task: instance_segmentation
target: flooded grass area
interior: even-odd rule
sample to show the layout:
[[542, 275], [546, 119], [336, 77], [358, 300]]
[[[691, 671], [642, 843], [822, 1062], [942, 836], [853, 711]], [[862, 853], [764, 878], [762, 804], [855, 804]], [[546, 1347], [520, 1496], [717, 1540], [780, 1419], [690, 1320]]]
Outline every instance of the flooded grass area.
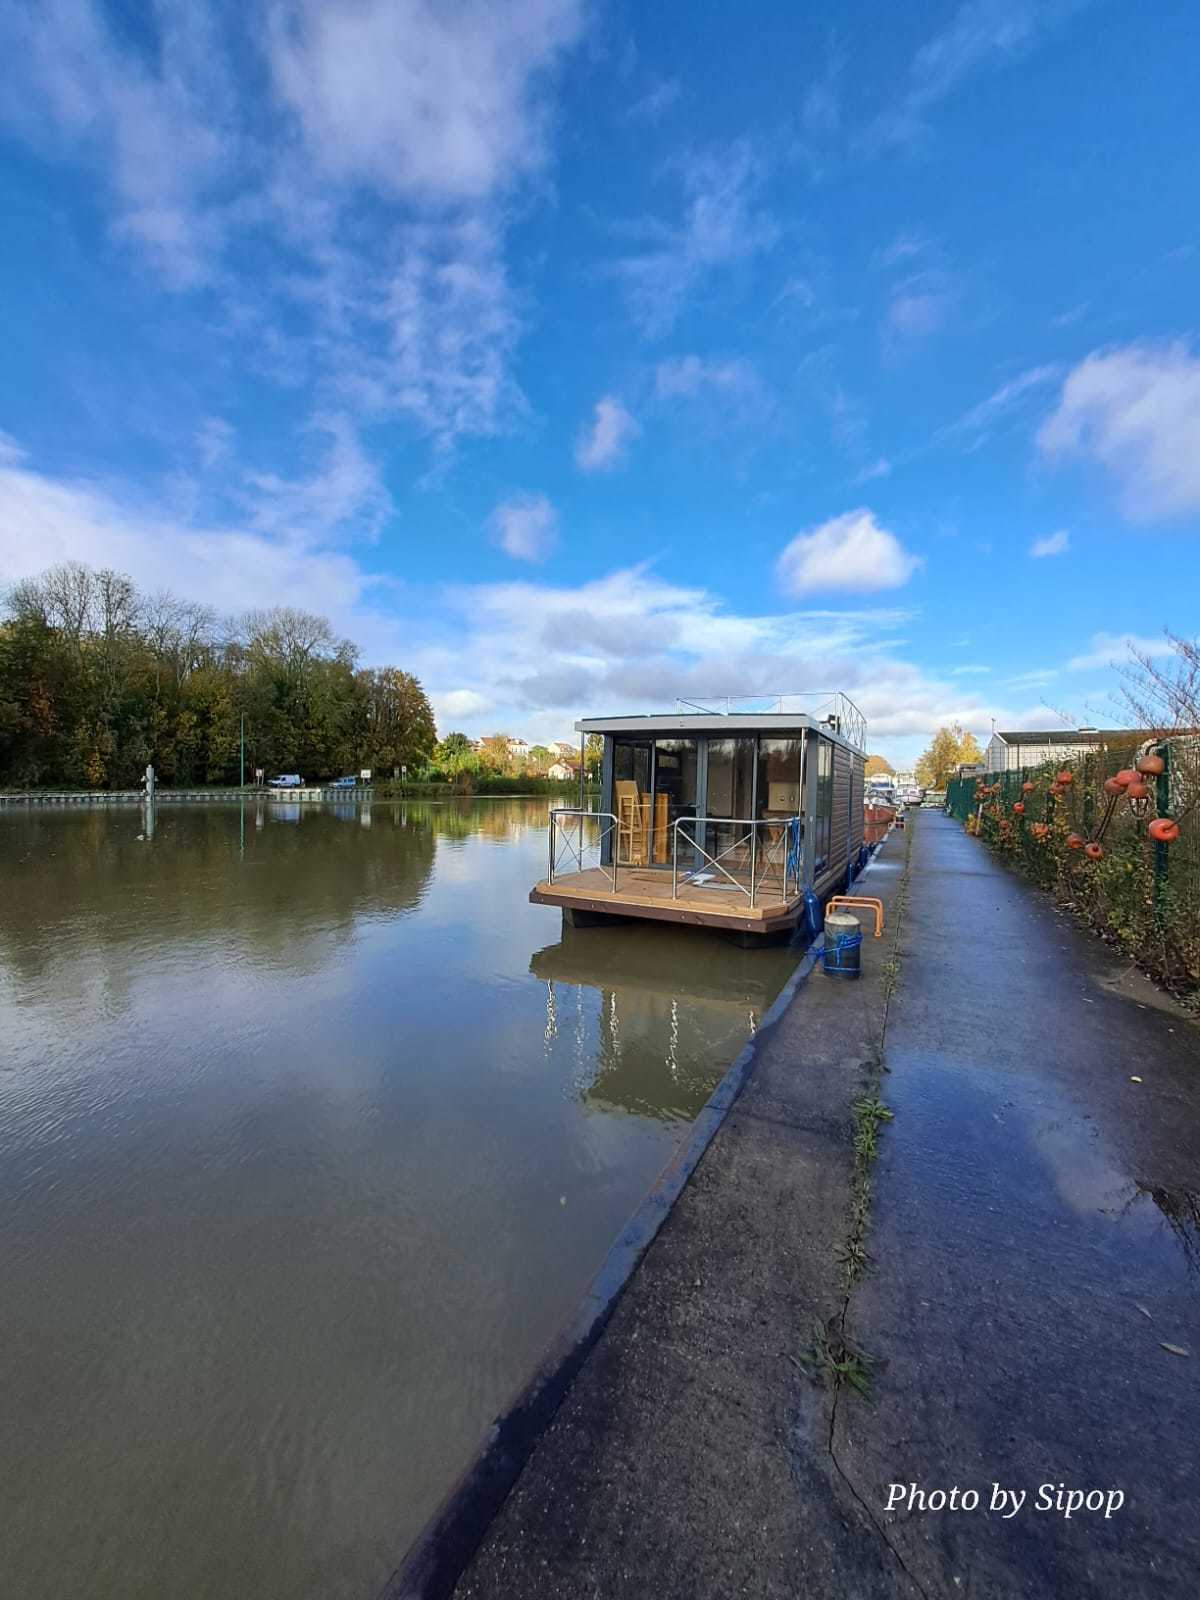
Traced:
[[717, 935], [648, 925], [562, 932], [558, 912], [526, 901], [547, 855], [547, 801], [309, 805], [281, 801], [159, 809], [151, 836], [138, 807], [0, 814], [0, 1332], [7, 1414], [0, 1470], [7, 1586], [27, 1600], [66, 1593], [207, 1597], [370, 1597], [461, 1467], [484, 1427], [527, 1372], [795, 964], [788, 951], [741, 952]]

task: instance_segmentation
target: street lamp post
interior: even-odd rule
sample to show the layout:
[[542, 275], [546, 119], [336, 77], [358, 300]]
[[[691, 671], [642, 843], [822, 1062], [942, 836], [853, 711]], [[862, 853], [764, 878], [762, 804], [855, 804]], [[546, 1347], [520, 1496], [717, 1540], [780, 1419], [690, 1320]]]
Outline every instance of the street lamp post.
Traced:
[[240, 786], [244, 788], [245, 782], [245, 741], [244, 714], [240, 715]]

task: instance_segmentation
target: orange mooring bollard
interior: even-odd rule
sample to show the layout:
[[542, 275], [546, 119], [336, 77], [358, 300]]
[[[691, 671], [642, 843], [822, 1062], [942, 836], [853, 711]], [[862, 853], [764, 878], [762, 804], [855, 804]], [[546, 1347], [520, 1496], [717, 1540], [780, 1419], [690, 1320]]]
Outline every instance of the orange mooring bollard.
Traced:
[[826, 911], [829, 912], [841, 907], [858, 906], [873, 910], [875, 923], [874, 934], [875, 939], [881, 937], [884, 917], [882, 902], [877, 898], [857, 896], [834, 896], [826, 904]]

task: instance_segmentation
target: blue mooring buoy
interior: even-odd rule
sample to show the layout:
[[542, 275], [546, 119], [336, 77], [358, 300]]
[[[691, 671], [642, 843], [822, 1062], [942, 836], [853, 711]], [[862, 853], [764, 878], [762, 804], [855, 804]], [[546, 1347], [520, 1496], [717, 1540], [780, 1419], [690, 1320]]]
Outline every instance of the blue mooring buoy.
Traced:
[[843, 912], [826, 913], [824, 929], [825, 940], [822, 958], [823, 971], [828, 975], [849, 978], [858, 978], [861, 974], [861, 961], [862, 931], [857, 919]]

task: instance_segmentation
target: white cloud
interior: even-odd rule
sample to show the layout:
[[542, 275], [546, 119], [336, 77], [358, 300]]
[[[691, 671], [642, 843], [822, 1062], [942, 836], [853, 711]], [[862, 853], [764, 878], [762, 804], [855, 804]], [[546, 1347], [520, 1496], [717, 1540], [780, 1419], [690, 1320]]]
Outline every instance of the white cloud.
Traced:
[[205, 468], [210, 469], [218, 464], [228, 456], [233, 442], [233, 430], [227, 422], [218, 417], [207, 417], [197, 431], [195, 444], [200, 461]]
[[906, 231], [899, 234], [877, 257], [878, 266], [890, 277], [883, 316], [882, 335], [885, 352], [892, 356], [902, 355], [944, 329], [956, 313], [962, 298], [962, 286], [937, 244], [921, 234]]
[[528, 408], [509, 368], [521, 329], [503, 253], [513, 190], [538, 179], [549, 161], [553, 74], [586, 29], [586, 0], [521, 0], [500, 10], [482, 0], [273, 0], [228, 15], [205, 5], [144, 7], [148, 45], [138, 49], [101, 0], [48, 0], [34, 7], [0, 7], [0, 115], [42, 151], [96, 168], [115, 239], [140, 252], [175, 289], [211, 288], [218, 311], [211, 319], [247, 367], [287, 385], [316, 384], [356, 413], [407, 420], [444, 450], [463, 436], [496, 434], [513, 425]]
[[447, 718], [460, 718], [477, 716], [487, 711], [491, 703], [485, 695], [471, 689], [457, 689], [441, 692], [434, 697], [434, 709], [441, 724]]
[[903, 586], [923, 561], [906, 550], [894, 534], [879, 525], [870, 509], [861, 508], [831, 519], [798, 535], [785, 547], [776, 564], [777, 579], [786, 593], [798, 595], [831, 590], [870, 592]]
[[864, 469], [857, 475], [856, 482], [865, 482], [889, 476], [893, 469], [892, 463], [886, 458], [880, 457]]
[[1076, 8], [1076, 4], [1041, 0], [966, 0], [941, 31], [932, 37], [917, 51], [912, 64], [913, 91], [925, 104], [950, 92], [970, 73], [992, 58], [1010, 59], [1028, 46], [1042, 29]]
[[152, 591], [166, 588], [228, 614], [267, 604], [291, 604], [331, 616], [340, 628], [348, 629], [352, 615], [363, 622], [373, 581], [350, 555], [326, 547], [315, 535], [310, 515], [291, 526], [280, 520], [272, 532], [248, 532], [230, 526], [194, 526], [93, 482], [50, 477], [35, 470], [11, 448], [0, 465], [0, 587], [64, 561], [74, 560], [127, 572], [142, 588]]
[[640, 432], [639, 423], [615, 397], [609, 395], [601, 398], [595, 405], [592, 421], [578, 439], [575, 450], [575, 462], [583, 471], [598, 471], [615, 466], [623, 456], [628, 446]]
[[991, 673], [991, 667], [984, 665], [965, 665], [952, 668], [949, 676], [967, 676], [986, 675]]
[[725, 693], [800, 692], [813, 685], [838, 684], [858, 702], [871, 723], [871, 740], [914, 741], [909, 759], [940, 723], [958, 719], [978, 732], [1018, 714], [1013, 708], [983, 700], [966, 686], [928, 676], [898, 655], [890, 635], [911, 618], [906, 612], [875, 607], [857, 610], [805, 609], [758, 615], [732, 612], [709, 590], [670, 583], [640, 567], [615, 572], [581, 585], [559, 588], [530, 581], [462, 587], [448, 596], [454, 612], [441, 642], [430, 642], [415, 656], [415, 667], [432, 690], [470, 685], [489, 698], [488, 708], [466, 731], [483, 732], [502, 725], [531, 737], [560, 737], [564, 720], [573, 715], [671, 710], [677, 697], [700, 700]]
[[247, 488], [237, 496], [244, 504], [256, 529], [274, 533], [326, 535], [349, 528], [357, 538], [373, 537], [392, 510], [392, 501], [384, 486], [378, 467], [366, 454], [350, 422], [342, 415], [314, 418], [313, 431], [327, 436], [328, 445], [323, 462], [308, 476], [288, 479], [267, 471], [247, 474]]
[[1016, 413], [1039, 389], [1057, 380], [1063, 370], [1059, 364], [1047, 364], [1031, 368], [1008, 380], [954, 422], [940, 430], [938, 437], [944, 439], [959, 437], [966, 439], [968, 449], [974, 450], [987, 440], [997, 426]]
[[154, 68], [132, 52], [120, 49], [94, 0], [41, 0], [37, 6], [0, 9], [0, 114], [39, 148], [57, 156], [67, 152], [102, 170], [114, 210], [113, 234], [133, 239], [173, 287], [187, 288], [213, 277], [214, 258], [223, 237], [223, 221], [210, 199], [226, 171], [234, 147], [236, 119], [230, 80], [214, 45], [214, 23], [200, 6], [157, 12]]
[[655, 376], [656, 392], [660, 398], [694, 397], [703, 390], [712, 389], [728, 392], [744, 392], [758, 389], [761, 383], [756, 370], [750, 362], [740, 358], [707, 361], [694, 354], [662, 361], [657, 365]]
[[1005, 64], [1032, 48], [1042, 35], [1084, 6], [1088, 0], [964, 0], [943, 28], [933, 35], [917, 50], [911, 62], [908, 88], [898, 104], [884, 113], [869, 129], [862, 143], [869, 149], [915, 139], [924, 132], [924, 115], [975, 72], [991, 64]]
[[545, 561], [557, 542], [557, 515], [548, 498], [542, 494], [519, 494], [501, 503], [489, 517], [489, 526], [495, 540], [506, 553], [515, 559], [536, 562]]
[[1069, 532], [1065, 529], [1036, 540], [1031, 544], [1029, 553], [1032, 558], [1046, 558], [1066, 553], [1070, 546]]
[[1058, 669], [1035, 669], [1005, 679], [1004, 684], [1012, 686], [1028, 686], [1048, 683], [1058, 676]]
[[385, 410], [394, 408], [412, 416], [443, 446], [462, 435], [496, 433], [507, 418], [524, 412], [525, 400], [508, 373], [508, 364], [519, 331], [497, 237], [488, 223], [471, 222], [443, 227], [424, 226], [410, 230], [408, 246], [397, 266], [380, 309], [389, 349], [377, 371]]
[[1135, 521], [1165, 520], [1200, 513], [1200, 359], [1182, 341], [1161, 345], [1143, 343], [1091, 354], [1067, 375], [1057, 407], [1038, 433], [1038, 446], [1048, 458], [1077, 456], [1098, 463], [1116, 482], [1125, 515]]
[[452, 8], [425, 0], [357, 0], [352, 4], [331, 4], [329, 0], [294, 0], [269, 8], [267, 54], [277, 93], [298, 119], [311, 159], [330, 177], [437, 202], [482, 199], [545, 161], [546, 106], [540, 92], [542, 75], [583, 31], [582, 0], [524, 0], [521, 5], [499, 8], [480, 0], [462, 0]]
[[890, 352], [895, 353], [917, 344], [940, 332], [953, 317], [962, 295], [957, 280], [941, 269], [932, 268], [908, 276], [891, 289], [885, 310], [884, 325], [884, 343]]
[[691, 294], [712, 272], [734, 265], [771, 247], [778, 236], [778, 228], [759, 200], [762, 173], [749, 145], [742, 141], [725, 150], [713, 150], [677, 165], [684, 193], [683, 217], [673, 226], [653, 220], [628, 226], [621, 230], [645, 237], [644, 247], [615, 261], [611, 269], [623, 288], [632, 318], [649, 337], [657, 337], [671, 330]]
[[628, 123], [656, 124], [681, 98], [681, 85], [677, 79], [672, 78], [659, 81], [647, 92], [627, 108], [623, 115], [623, 120]]
[[656, 365], [654, 381], [656, 398], [666, 403], [684, 402], [705, 410], [714, 424], [720, 427], [760, 425], [769, 420], [774, 408], [773, 396], [753, 363], [743, 358], [704, 358], [692, 354], [666, 360]]
[[332, 547], [308, 527], [249, 533], [223, 525], [189, 525], [110, 485], [55, 478], [31, 468], [13, 441], [0, 437], [0, 587], [68, 558], [126, 571], [147, 591], [167, 588], [228, 614], [278, 602], [328, 615], [338, 632], [359, 642], [366, 664], [397, 663], [420, 676], [437, 709], [443, 731], [456, 725], [478, 734], [503, 726], [532, 737], [558, 738], [572, 714], [671, 708], [676, 697], [697, 698], [729, 692], [785, 692], [834, 683], [851, 693], [871, 722], [872, 738], [910, 759], [938, 724], [956, 718], [979, 733], [991, 719], [1017, 726], [1019, 711], [983, 700], [954, 681], [929, 676], [897, 654], [894, 633], [911, 621], [911, 613], [889, 608], [791, 610], [761, 615], [732, 612], [711, 591], [667, 582], [641, 566], [566, 588], [529, 581], [465, 585], [435, 593], [417, 592], [373, 574], [348, 549]]
[[1139, 636], [1131, 633], [1115, 634], [1101, 632], [1091, 635], [1091, 649], [1068, 660], [1067, 667], [1071, 672], [1132, 664], [1133, 653], [1152, 658], [1166, 658], [1174, 653], [1174, 646], [1164, 636], [1152, 637]]

